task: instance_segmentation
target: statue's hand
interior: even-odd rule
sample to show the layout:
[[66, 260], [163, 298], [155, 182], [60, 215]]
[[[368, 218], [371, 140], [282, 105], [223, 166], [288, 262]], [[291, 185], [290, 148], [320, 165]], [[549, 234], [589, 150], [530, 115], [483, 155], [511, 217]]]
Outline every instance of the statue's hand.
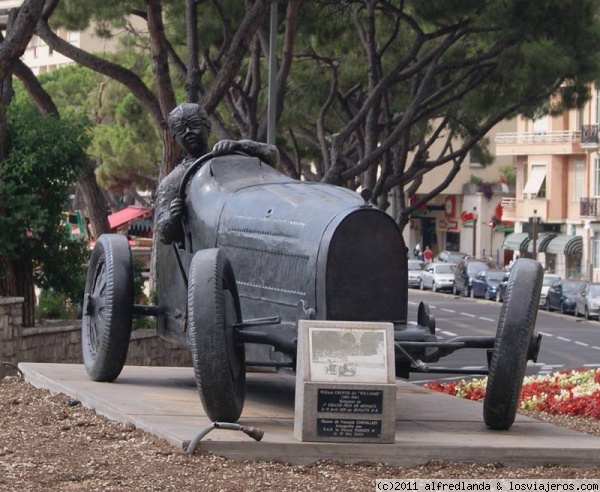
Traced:
[[216, 156], [222, 155], [229, 154], [237, 150], [239, 146], [239, 142], [232, 140], [221, 140], [215, 144], [211, 152]]
[[172, 219], [178, 219], [182, 217], [184, 212], [185, 204], [184, 206], [184, 201], [180, 198], [174, 198], [171, 202], [169, 208], [170, 214]]

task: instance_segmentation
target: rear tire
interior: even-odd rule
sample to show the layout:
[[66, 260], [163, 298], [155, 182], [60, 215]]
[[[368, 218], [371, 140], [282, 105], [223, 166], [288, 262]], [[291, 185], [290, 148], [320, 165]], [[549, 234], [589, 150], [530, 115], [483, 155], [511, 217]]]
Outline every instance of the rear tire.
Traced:
[[245, 400], [245, 383], [246, 377], [244, 344], [236, 343], [234, 324], [241, 322], [241, 313], [235, 278], [231, 266], [224, 253], [218, 249], [199, 250], [193, 257], [189, 272], [188, 306], [190, 345], [196, 381], [201, 401], [208, 417], [214, 421], [236, 422], [242, 413]]
[[133, 267], [132, 256], [127, 237], [117, 234], [105, 234], [100, 236], [93, 249], [87, 271], [84, 295], [82, 322], [82, 356], [85, 368], [91, 379], [95, 381], [108, 382], [114, 381], [120, 374], [125, 364], [131, 332], [132, 324], [134, 296]]
[[543, 269], [538, 261], [527, 259], [518, 259], [512, 267], [506, 288], [491, 360], [483, 409], [485, 424], [493, 430], [508, 430], [514, 422], [527, 363], [529, 346], [532, 339], [539, 303], [543, 277]]

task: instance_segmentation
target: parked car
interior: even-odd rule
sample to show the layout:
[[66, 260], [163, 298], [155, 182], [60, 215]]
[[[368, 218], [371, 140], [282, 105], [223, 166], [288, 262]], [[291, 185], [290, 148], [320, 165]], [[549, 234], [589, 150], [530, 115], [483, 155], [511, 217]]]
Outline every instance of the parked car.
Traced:
[[550, 287], [554, 282], [560, 278], [560, 276], [555, 274], [544, 273], [544, 276], [542, 286], [540, 301], [540, 307], [544, 309], [546, 308], [547, 296]]
[[507, 278], [508, 274], [504, 269], [490, 269], [492, 268], [479, 271], [471, 281], [471, 297], [482, 297], [487, 300], [496, 299], [497, 291], [500, 283]]
[[420, 288], [423, 270], [425, 263], [419, 260], [408, 260], [408, 288]]
[[586, 319], [597, 318], [598, 320], [600, 313], [600, 283], [591, 283], [585, 282], [578, 291], [575, 297], [575, 316], [583, 315]]
[[444, 250], [434, 257], [433, 262], [439, 262], [452, 263], [456, 264], [465, 257], [470, 256], [466, 253], [453, 251]]
[[471, 284], [472, 280], [480, 271], [488, 269], [499, 269], [498, 265], [494, 262], [486, 258], [479, 258], [468, 256], [464, 258], [457, 264], [454, 277], [453, 292], [455, 295], [459, 293], [466, 297], [470, 296], [471, 290]]
[[585, 281], [564, 279], [558, 278], [549, 288], [547, 294], [545, 309], [552, 311], [558, 310], [564, 314], [569, 314], [573, 315], [575, 312], [575, 297], [578, 291], [585, 282]]
[[442, 290], [452, 290], [454, 279], [454, 273], [456, 265], [452, 263], [430, 263], [423, 269], [421, 284], [420, 283], [421, 290], [430, 289], [434, 292]]

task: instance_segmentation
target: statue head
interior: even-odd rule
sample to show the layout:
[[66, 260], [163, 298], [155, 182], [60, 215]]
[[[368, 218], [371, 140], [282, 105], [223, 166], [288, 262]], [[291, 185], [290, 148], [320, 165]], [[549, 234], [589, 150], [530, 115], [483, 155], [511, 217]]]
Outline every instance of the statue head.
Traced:
[[168, 116], [167, 122], [178, 144], [192, 157], [200, 157], [208, 152], [208, 138], [211, 128], [207, 113], [202, 106], [194, 103], [184, 103], [179, 105], [170, 112]]

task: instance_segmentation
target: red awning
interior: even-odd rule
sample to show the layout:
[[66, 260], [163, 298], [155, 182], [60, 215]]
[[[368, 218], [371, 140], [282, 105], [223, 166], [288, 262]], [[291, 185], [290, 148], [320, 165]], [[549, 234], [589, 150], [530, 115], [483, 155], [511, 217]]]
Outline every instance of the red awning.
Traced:
[[127, 207], [119, 211], [108, 216], [109, 225], [111, 229], [116, 229], [137, 219], [144, 218], [151, 216], [152, 210], [147, 208], [133, 207]]

